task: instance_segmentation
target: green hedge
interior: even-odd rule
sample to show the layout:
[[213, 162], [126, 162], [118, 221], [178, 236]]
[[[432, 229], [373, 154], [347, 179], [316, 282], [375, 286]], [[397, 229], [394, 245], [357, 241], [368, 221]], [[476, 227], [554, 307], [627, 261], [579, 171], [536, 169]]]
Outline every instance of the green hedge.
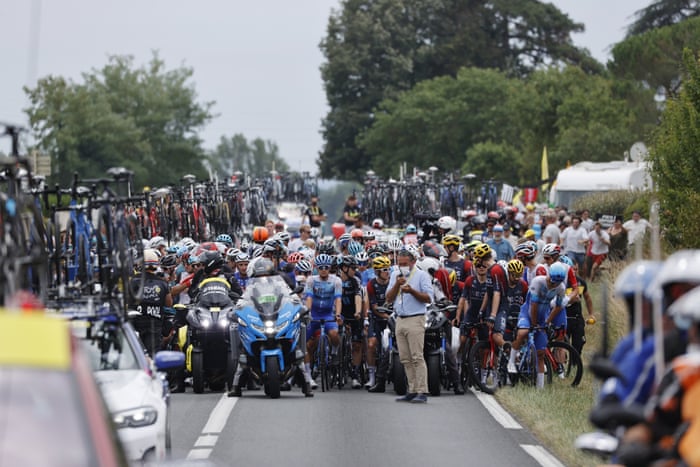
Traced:
[[596, 213], [601, 214], [621, 215], [625, 221], [631, 219], [632, 211], [639, 211], [643, 217], [648, 219], [652, 193], [648, 191], [643, 191], [632, 190], [628, 191], [612, 191], [588, 194], [577, 199], [572, 203], [571, 212], [584, 209], [588, 209], [593, 217]]

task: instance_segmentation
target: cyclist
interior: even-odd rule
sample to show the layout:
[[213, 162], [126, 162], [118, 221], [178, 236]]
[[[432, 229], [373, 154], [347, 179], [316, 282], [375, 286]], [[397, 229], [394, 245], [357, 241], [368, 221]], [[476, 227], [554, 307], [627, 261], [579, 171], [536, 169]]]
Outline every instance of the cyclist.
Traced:
[[378, 339], [382, 334], [386, 327], [389, 314], [379, 311], [378, 308], [385, 305], [386, 293], [390, 275], [391, 267], [391, 262], [386, 256], [378, 256], [372, 260], [372, 267], [376, 276], [367, 283], [367, 295], [369, 307], [368, 354], [367, 359], [369, 374], [369, 380], [366, 386], [369, 386], [369, 392], [384, 393], [389, 361], [388, 354], [392, 350], [388, 348], [379, 364], [379, 368], [375, 379], [376, 361], [376, 347], [378, 343]]
[[131, 319], [133, 325], [138, 333], [147, 354], [154, 358], [157, 350], [159, 350], [162, 339], [165, 335], [163, 326], [164, 322], [164, 307], [172, 307], [173, 302], [169, 287], [166, 281], [156, 275], [159, 264], [159, 259], [155, 250], [147, 248], [144, 252], [143, 268], [142, 272], [136, 275], [131, 281], [130, 287], [134, 290], [138, 288], [137, 284], [141, 281], [140, 274], [143, 274], [144, 286], [142, 300], [137, 303], [130, 300], [130, 308], [139, 312], [140, 316]]
[[[566, 269], [563, 264], [557, 262], [550, 267], [547, 276], [537, 276], [530, 282], [528, 295], [519, 315], [518, 324], [518, 334], [511, 347], [518, 351], [527, 337], [528, 333], [532, 331], [535, 326], [548, 326], [556, 316], [562, 312], [562, 306], [566, 291], [565, 287]], [[536, 385], [540, 389], [544, 387], [544, 350], [547, 344], [547, 334], [538, 329], [535, 334], [535, 346], [538, 353], [538, 363]], [[509, 370], [513, 369], [509, 362]], [[554, 308], [551, 307], [554, 300]]]
[[341, 320], [342, 302], [342, 281], [336, 276], [330, 274], [330, 267], [335, 258], [323, 253], [316, 256], [315, 263], [318, 274], [312, 276], [306, 281], [304, 294], [306, 298], [306, 308], [310, 310], [311, 322], [308, 329], [307, 340], [307, 350], [305, 358], [305, 379], [311, 384], [311, 388], [315, 389], [317, 385], [311, 377], [310, 363], [318, 342], [317, 332], [320, 334], [320, 324], [317, 320], [325, 320], [324, 329], [329, 338], [332, 348], [332, 354], [335, 358], [340, 341], [338, 331], [338, 324]]
[[417, 229], [414, 224], [410, 224], [406, 226], [402, 240], [406, 244], [418, 244], [418, 240]]
[[239, 252], [235, 257], [235, 269], [234, 276], [240, 285], [242, 290], [245, 291], [248, 281], [249, 281], [248, 270], [250, 259], [248, 254], [244, 252]]
[[362, 343], [364, 339], [363, 318], [363, 305], [362, 286], [359, 279], [356, 275], [357, 261], [354, 256], [344, 256], [339, 266], [340, 276], [342, 283], [342, 306], [341, 310], [342, 318], [347, 329], [349, 327], [351, 333], [352, 347], [352, 367], [351, 371], [352, 385], [352, 389], [358, 389], [362, 386], [359, 380], [359, 368], [361, 364], [362, 356]]
[[460, 251], [461, 241], [460, 237], [454, 234], [448, 234], [442, 238], [442, 244], [447, 252], [447, 256], [443, 262], [444, 266], [454, 271], [455, 275], [455, 282], [451, 294], [455, 305], [458, 303], [462, 287], [467, 276], [472, 270], [472, 263], [469, 259], [465, 259], [459, 252]]
[[[522, 306], [525, 302], [528, 290], [528, 285], [522, 277], [525, 270], [524, 265], [519, 259], [513, 259], [507, 263], [508, 279], [507, 286], [503, 293], [503, 298], [507, 308], [506, 327], [506, 340], [513, 342], [517, 329], [517, 320]], [[508, 373], [516, 373], [515, 360], [517, 350], [511, 348], [508, 365]]]
[[358, 267], [357, 272], [360, 277], [362, 286], [366, 287], [369, 281], [375, 276], [374, 269], [369, 267], [369, 257], [367, 253], [362, 251], [354, 255], [358, 263]]
[[[465, 281], [461, 296], [458, 302], [455, 318], [453, 324], [460, 327], [460, 346], [457, 353], [458, 356], [462, 356], [471, 327], [479, 323], [489, 302], [487, 275], [487, 265], [479, 259], [474, 262], [475, 274], [469, 276]], [[482, 335], [481, 338], [487, 337]]]
[[487, 267], [487, 287], [489, 295], [489, 309], [483, 309], [483, 318], [492, 330], [492, 337], [494, 342], [498, 347], [502, 347], [504, 343], [503, 334], [506, 323], [506, 314], [505, 303], [502, 303], [501, 297], [502, 291], [507, 287], [507, 276], [504, 267], [496, 262], [494, 256], [494, 252], [488, 244], [484, 243], [475, 247], [474, 254], [475, 258]]

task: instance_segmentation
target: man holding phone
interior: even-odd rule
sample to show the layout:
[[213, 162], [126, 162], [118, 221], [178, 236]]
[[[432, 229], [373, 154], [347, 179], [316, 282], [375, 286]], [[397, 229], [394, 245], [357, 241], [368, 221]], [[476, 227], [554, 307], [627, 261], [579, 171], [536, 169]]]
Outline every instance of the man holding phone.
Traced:
[[425, 327], [425, 317], [426, 307], [433, 299], [432, 281], [430, 275], [416, 267], [416, 259], [413, 252], [404, 248], [398, 252], [398, 268], [391, 274], [386, 295], [386, 303], [393, 303], [393, 308], [397, 314], [396, 329], [396, 337], [400, 360], [404, 367], [408, 381], [408, 393], [396, 401], [419, 403], [427, 403], [427, 370], [423, 354]]

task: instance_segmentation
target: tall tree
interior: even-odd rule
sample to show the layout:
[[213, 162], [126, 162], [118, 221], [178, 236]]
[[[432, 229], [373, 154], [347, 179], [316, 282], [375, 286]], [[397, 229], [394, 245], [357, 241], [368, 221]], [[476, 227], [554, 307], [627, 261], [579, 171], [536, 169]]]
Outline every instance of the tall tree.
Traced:
[[213, 102], [200, 103], [191, 80], [193, 70], [183, 67], [166, 71], [164, 62], [156, 54], [146, 66], [135, 68], [131, 57], [111, 56], [104, 68], [83, 74], [83, 83], [72, 82], [61, 77], [49, 76], [40, 80], [34, 89], [25, 88], [31, 105], [26, 109], [35, 138], [40, 148], [52, 157], [52, 175], [57, 182], [67, 183], [75, 170], [85, 177], [102, 176], [110, 166], [124, 166], [134, 171], [139, 184], [159, 185], [176, 181], [185, 173], [204, 174], [202, 163], [204, 153], [197, 133], [212, 117], [210, 111]]
[[676, 24], [690, 18], [700, 15], [700, 2], [697, 0], [654, 0], [646, 7], [635, 12], [634, 17], [634, 21], [628, 28], [627, 37], [642, 34], [648, 31], [662, 27]]
[[462, 66], [497, 68], [510, 74], [521, 76], [545, 64], [576, 63], [591, 72], [603, 69], [588, 53], [573, 46], [569, 34], [583, 30], [583, 26], [574, 22], [554, 6], [535, 0], [510, 1], [506, 0], [477, 1], [443, 0], [345, 0], [329, 20], [326, 36], [320, 45], [326, 59], [321, 69], [330, 110], [322, 123], [325, 144], [318, 161], [321, 176], [360, 179], [370, 165], [370, 157], [358, 144], [357, 137], [374, 123], [375, 108], [382, 100], [394, 98], [420, 81], [448, 74], [454, 76]]
[[695, 222], [697, 207], [700, 203], [700, 179], [696, 176], [700, 170], [700, 126], [698, 126], [698, 116], [700, 112], [700, 63], [694, 53], [686, 48], [683, 54], [683, 84], [677, 98], [673, 98], [668, 101], [650, 151], [651, 172], [661, 205], [661, 225], [664, 226], [665, 237], [674, 248], [700, 248], [700, 223]]
[[228, 177], [235, 171], [240, 171], [246, 174], [257, 177], [269, 174], [274, 169], [279, 172], [286, 172], [290, 170], [288, 163], [280, 157], [277, 144], [269, 140], [264, 140], [257, 138], [249, 142], [243, 134], [235, 134], [232, 138], [227, 138], [222, 136], [216, 149], [208, 155], [207, 159], [211, 168], [221, 176]]

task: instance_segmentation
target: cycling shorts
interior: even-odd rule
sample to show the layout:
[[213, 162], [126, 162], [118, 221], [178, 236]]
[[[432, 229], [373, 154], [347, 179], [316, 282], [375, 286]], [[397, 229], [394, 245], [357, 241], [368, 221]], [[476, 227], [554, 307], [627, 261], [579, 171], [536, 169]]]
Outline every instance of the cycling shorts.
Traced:
[[[312, 319], [312, 320], [309, 324], [307, 331], [307, 341], [313, 338], [320, 336], [320, 329], [321, 323]], [[325, 318], [320, 318], [327, 320], [324, 324], [324, 329], [326, 334], [333, 330], [338, 330], [338, 324], [332, 316]]]

